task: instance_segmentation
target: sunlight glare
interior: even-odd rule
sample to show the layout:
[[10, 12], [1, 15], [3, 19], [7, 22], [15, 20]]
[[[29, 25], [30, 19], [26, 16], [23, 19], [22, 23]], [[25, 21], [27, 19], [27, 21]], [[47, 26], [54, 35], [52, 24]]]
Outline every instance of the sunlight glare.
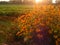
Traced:
[[52, 0], [52, 3], [56, 3], [56, 0]]
[[42, 0], [35, 0], [36, 3], [42, 2]]

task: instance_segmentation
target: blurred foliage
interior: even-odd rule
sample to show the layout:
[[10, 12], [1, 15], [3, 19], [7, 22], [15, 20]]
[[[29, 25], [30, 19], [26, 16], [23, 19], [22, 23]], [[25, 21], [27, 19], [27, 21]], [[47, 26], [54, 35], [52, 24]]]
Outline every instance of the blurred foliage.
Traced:
[[[35, 7], [35, 9], [32, 12], [29, 13], [30, 14], [22, 15], [22, 16], [18, 17], [18, 20], [17, 21], [18, 23], [17, 23], [19, 26], [18, 26], [20, 28], [20, 31], [17, 32], [17, 34], [16, 34], [18, 36], [24, 35], [24, 38], [25, 40], [24, 41], [27, 41], [27, 40], [32, 39], [33, 35], [32, 33], [34, 32], [34, 30], [39, 29], [38, 25], [43, 25], [44, 26], [44, 25], [47, 26], [52, 29], [50, 29], [52, 31], [52, 35], [54, 35], [53, 37], [56, 38], [60, 37], [60, 6], [59, 5], [45, 5], [43, 6], [43, 5], [39, 5]], [[38, 31], [38, 30], [37, 30]], [[56, 36], [55, 35], [56, 35]], [[30, 42], [31, 42], [31, 41]]]

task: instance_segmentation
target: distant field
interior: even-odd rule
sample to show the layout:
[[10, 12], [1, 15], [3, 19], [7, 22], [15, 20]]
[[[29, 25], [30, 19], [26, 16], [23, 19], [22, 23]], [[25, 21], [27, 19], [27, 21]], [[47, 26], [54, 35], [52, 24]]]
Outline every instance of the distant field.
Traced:
[[[10, 5], [6, 4], [2, 5], [4, 4], [0, 4], [0, 16], [14, 16], [18, 15], [16, 16], [26, 14], [30, 12], [35, 8], [34, 5], [19, 5], [15, 4], [17, 5], [11, 4], [13, 5], [9, 4]], [[39, 6], [41, 6], [40, 4]], [[46, 5], [45, 4], [45, 6], [46, 6]], [[57, 5], [56, 4], [56, 6], [57, 6]]]
[[33, 6], [29, 5], [13, 5], [15, 4], [9, 5], [8, 4], [2, 5], [0, 3], [0, 16], [4, 15], [5, 17], [5, 15], [9, 16], [13, 15], [17, 15], [29, 13], [33, 8]]

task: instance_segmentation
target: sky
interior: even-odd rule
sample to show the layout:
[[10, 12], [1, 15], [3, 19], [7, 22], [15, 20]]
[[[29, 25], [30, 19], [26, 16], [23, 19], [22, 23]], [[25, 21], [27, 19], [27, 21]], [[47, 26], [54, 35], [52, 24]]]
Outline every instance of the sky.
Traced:
[[1, 1], [7, 1], [8, 2], [10, 0], [0, 0]]

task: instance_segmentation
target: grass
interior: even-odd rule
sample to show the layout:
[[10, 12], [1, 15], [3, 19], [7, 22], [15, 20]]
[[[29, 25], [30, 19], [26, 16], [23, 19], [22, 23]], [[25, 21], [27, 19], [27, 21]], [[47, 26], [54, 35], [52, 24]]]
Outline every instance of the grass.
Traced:
[[33, 8], [33, 6], [29, 5], [31, 6], [27, 5], [0, 5], [0, 15], [8, 15], [6, 16], [13, 15], [19, 15], [29, 13]]

